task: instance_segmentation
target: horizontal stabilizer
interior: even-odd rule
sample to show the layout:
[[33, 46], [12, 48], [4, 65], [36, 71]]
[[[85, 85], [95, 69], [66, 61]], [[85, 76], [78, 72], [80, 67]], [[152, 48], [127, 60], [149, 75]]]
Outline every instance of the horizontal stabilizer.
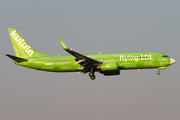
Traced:
[[20, 58], [12, 55], [6, 54], [5, 55], [12, 59], [16, 61], [21, 61], [21, 62], [25, 61], [29, 61], [26, 59]]

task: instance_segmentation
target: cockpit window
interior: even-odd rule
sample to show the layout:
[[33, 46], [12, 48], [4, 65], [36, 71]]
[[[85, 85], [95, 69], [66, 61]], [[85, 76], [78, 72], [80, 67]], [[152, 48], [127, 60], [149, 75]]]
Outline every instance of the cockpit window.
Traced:
[[162, 55], [163, 58], [167, 58], [169, 56], [165, 55]]

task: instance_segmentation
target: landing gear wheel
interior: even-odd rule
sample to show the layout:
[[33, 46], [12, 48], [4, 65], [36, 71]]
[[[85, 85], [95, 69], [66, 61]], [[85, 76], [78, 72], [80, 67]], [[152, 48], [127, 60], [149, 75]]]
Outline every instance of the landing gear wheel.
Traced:
[[90, 73], [89, 71], [89, 77], [93, 80], [96, 78], [94, 74], [94, 71], [92, 66]]
[[89, 72], [89, 76], [91, 77], [95, 75], [94, 74], [93, 72]]
[[90, 72], [89, 75], [92, 80], [94, 80], [96, 78], [93, 72]]
[[93, 81], [96, 77], [95, 76], [91, 76], [91, 78]]
[[156, 73], [159, 75], [162, 73], [159, 71]]

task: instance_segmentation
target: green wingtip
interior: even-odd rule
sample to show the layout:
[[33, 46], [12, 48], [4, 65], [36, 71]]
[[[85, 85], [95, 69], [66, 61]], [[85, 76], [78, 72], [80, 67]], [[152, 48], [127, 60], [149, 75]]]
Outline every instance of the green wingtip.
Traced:
[[63, 49], [66, 50], [70, 50], [62, 40], [60, 37], [59, 39]]

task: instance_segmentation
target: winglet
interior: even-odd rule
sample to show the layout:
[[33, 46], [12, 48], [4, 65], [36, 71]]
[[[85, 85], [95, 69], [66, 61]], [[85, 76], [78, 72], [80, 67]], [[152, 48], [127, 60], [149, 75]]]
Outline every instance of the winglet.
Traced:
[[66, 50], [70, 50], [62, 40], [60, 37], [59, 39], [63, 49]]

